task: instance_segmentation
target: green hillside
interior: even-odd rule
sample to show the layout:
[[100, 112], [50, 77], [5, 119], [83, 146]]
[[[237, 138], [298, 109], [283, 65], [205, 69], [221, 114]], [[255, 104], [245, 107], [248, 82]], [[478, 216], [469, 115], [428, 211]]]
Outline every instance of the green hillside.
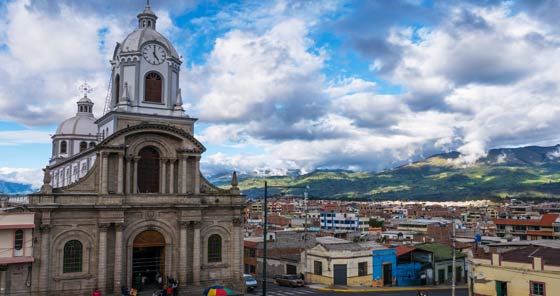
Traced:
[[[304, 175], [284, 177], [267, 177], [268, 184], [274, 186], [310, 186], [309, 196], [320, 198], [330, 198], [343, 199], [348, 198], [418, 200], [456, 200], [513, 197], [522, 199], [541, 198], [560, 198], [560, 145], [551, 147], [540, 147], [534, 146], [519, 148], [497, 149], [491, 150], [486, 157], [468, 166], [455, 164], [459, 154], [455, 152], [431, 156], [425, 160], [396, 168], [390, 171], [379, 173], [339, 171], [318, 171]], [[262, 197], [264, 180], [260, 178], [244, 178], [238, 186], [248, 197]], [[302, 189], [295, 189], [287, 192], [301, 195]], [[277, 193], [280, 189], [273, 189], [272, 194]]]

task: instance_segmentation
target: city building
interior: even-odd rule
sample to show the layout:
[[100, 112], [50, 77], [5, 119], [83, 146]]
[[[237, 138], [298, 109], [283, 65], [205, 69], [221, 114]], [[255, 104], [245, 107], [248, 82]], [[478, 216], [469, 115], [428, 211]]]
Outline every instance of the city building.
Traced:
[[35, 262], [31, 278], [33, 295], [90, 295], [96, 287], [104, 294], [119, 293], [122, 286], [132, 287], [140, 276], [146, 276], [146, 285], [153, 285], [157, 274], [178, 280], [182, 292], [195, 295], [210, 284], [223, 284], [238, 291], [243, 289], [243, 239], [242, 226], [245, 197], [239, 194], [235, 172], [229, 189], [221, 189], [209, 183], [200, 172], [200, 160], [205, 148], [194, 136], [194, 126], [197, 119], [187, 116], [184, 111], [179, 78], [182, 59], [171, 42], [157, 31], [157, 18], [149, 4], [138, 15], [138, 26], [122, 42], [117, 43], [111, 61], [111, 90], [105, 113], [98, 119], [93, 118], [91, 101], [87, 96], [91, 89], [83, 84], [83, 96], [77, 103], [77, 115], [62, 123], [53, 137], [52, 159], [46, 169], [41, 192], [30, 195], [28, 208], [36, 213], [34, 222], [38, 230], [33, 250]]
[[30, 287], [31, 287], [32, 265], [34, 261], [33, 252], [33, 232], [35, 227], [34, 220], [34, 214], [17, 209], [3, 208], [0, 212], [0, 295], [27, 295], [31, 292]]
[[[453, 270], [452, 268], [453, 262], [453, 248], [447, 245], [436, 243], [425, 243], [427, 244], [414, 245], [415, 249], [433, 253], [433, 284], [440, 284], [451, 283]], [[456, 258], [455, 262], [456, 270], [456, 277], [455, 279], [457, 283], [466, 282], [466, 256], [463, 252], [456, 251]], [[430, 276], [427, 280], [431, 282]]]
[[[469, 288], [474, 296], [536, 296], [557, 295], [560, 290], [560, 241], [544, 240], [546, 241], [532, 241], [522, 246], [516, 244], [510, 247], [507, 251], [476, 254], [472, 261], [469, 282]], [[508, 243], [498, 244], [505, 247]]]
[[369, 228], [369, 217], [360, 217], [359, 215], [352, 213], [321, 212], [320, 223], [321, 229], [326, 230], [335, 230], [367, 232]]
[[532, 219], [498, 219], [494, 220], [496, 227], [496, 235], [499, 237], [509, 237], [507, 236], [517, 237], [522, 240], [531, 240], [550, 239], [559, 238], [560, 233], [555, 233], [555, 229], [553, 225], [560, 216], [560, 214], [543, 214], [545, 215], [533, 217]]
[[305, 279], [307, 283], [318, 283], [331, 286], [336, 285], [355, 286], [353, 287], [366, 286], [372, 286], [373, 282], [372, 274], [373, 270], [372, 261], [372, 251], [387, 248], [374, 242], [357, 243], [332, 237], [317, 237], [317, 244], [306, 251], [306, 267]]

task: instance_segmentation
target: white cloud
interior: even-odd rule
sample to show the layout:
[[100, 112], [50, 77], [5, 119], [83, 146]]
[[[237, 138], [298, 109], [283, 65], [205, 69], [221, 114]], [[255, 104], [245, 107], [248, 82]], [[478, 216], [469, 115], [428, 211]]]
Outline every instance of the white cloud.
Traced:
[[33, 188], [39, 188], [42, 184], [43, 177], [43, 173], [41, 169], [22, 168], [0, 167], [0, 180], [17, 183], [27, 184], [31, 184]]
[[15, 131], [0, 131], [0, 146], [5, 145], [31, 144], [38, 144], [51, 143], [50, 134], [47, 132], [32, 130], [19, 130]]

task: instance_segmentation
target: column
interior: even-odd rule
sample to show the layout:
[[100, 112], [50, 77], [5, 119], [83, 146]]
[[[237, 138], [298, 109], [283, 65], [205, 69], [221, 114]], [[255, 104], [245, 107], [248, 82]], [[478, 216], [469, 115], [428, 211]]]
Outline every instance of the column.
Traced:
[[180, 241], [179, 248], [180, 246], [179, 253], [179, 281], [185, 288], [187, 277], [187, 232], [188, 222], [184, 221], [180, 221]]
[[196, 285], [200, 285], [200, 275], [201, 265], [200, 267], [202, 252], [201, 254], [200, 227], [200, 221], [193, 221], [194, 230], [193, 245], [193, 284]]
[[170, 159], [169, 162], [169, 193], [172, 194], [174, 193], [174, 164], [175, 160], [174, 159]]
[[118, 169], [117, 174], [117, 194], [122, 194], [123, 192], [123, 183], [124, 177], [123, 179], [124, 170], [123, 163], [124, 159], [123, 158], [124, 154], [123, 152], [119, 152], [118, 154], [117, 161], [117, 165]]
[[101, 164], [102, 162], [101, 169], [101, 180], [102, 178], [101, 185], [101, 193], [103, 194], [107, 194], [108, 192], [108, 154], [106, 153], [102, 153], [101, 156]]
[[131, 182], [133, 174], [131, 171], [131, 162], [132, 160], [129, 156], [125, 157], [126, 161], [126, 165], [125, 184], [125, 188], [124, 192], [127, 194], [131, 193]]
[[243, 240], [240, 227], [241, 227], [241, 220], [238, 216], [232, 219], [233, 231], [233, 236], [231, 241], [233, 241], [233, 259], [232, 265], [233, 267], [235, 277], [241, 279], [243, 272], [243, 263], [242, 265], [244, 255], [243, 252], [243, 246], [242, 242]]
[[41, 236], [41, 257], [39, 263], [40, 263], [39, 286], [40, 295], [47, 295], [49, 287], [49, 274], [50, 242], [50, 233], [51, 225], [47, 224], [43, 224], [40, 226]]
[[134, 157], [133, 160], [133, 180], [133, 184], [132, 193], [138, 193], [138, 163], [139, 157]]
[[122, 224], [115, 224], [115, 247], [114, 270], [114, 285], [113, 289], [115, 295], [119, 295], [121, 293], [120, 289], [122, 284], [122, 259], [123, 255], [122, 242]]
[[104, 293], [106, 288], [106, 274], [107, 270], [106, 266], [107, 262], [107, 234], [108, 224], [98, 224], [99, 234], [99, 244], [98, 273], [97, 280], [98, 284], [97, 288]]
[[195, 156], [194, 161], [194, 172], [193, 170], [194, 176], [194, 188], [193, 193], [195, 194], [199, 194], [200, 192], [200, 172], [199, 168], [200, 162], [200, 156]]
[[166, 167], [167, 159], [162, 159], [160, 162], [160, 174], [161, 172], [160, 179], [160, 192], [162, 193], [166, 193]]
[[181, 173], [179, 174], [181, 182], [180, 180], [180, 183], [181, 187], [180, 192], [182, 194], [186, 194], [187, 190], [187, 160], [185, 156], [182, 156], [180, 160], [180, 165], [179, 170]]

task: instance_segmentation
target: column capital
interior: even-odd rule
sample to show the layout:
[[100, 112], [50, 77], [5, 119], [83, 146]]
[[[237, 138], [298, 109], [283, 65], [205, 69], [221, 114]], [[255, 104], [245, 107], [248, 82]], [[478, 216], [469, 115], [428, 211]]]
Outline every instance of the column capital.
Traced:
[[232, 222], [234, 226], [238, 226], [242, 224], [242, 219], [239, 217], [234, 217], [232, 220]]
[[179, 221], [180, 226], [183, 228], [185, 228], [189, 226], [190, 225], [190, 221]]
[[43, 232], [49, 232], [51, 229], [51, 225], [49, 224], [41, 224], [40, 227], [40, 231]]
[[192, 225], [196, 228], [200, 228], [201, 224], [201, 221], [190, 221], [191, 225]]
[[124, 227], [124, 225], [119, 223], [120, 224], [116, 224], [114, 225], [115, 227], [115, 231], [123, 231]]
[[107, 231], [110, 226], [110, 223], [99, 223], [98, 226], [99, 230], [102, 231]]

